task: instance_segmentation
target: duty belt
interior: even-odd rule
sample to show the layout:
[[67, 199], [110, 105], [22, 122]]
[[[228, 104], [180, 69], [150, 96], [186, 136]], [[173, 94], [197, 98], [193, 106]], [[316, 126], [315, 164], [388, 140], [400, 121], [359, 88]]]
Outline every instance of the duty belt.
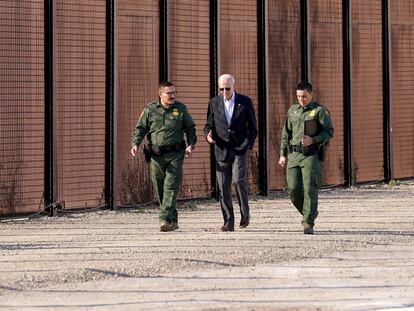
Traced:
[[166, 153], [176, 151], [180, 149], [181, 144], [173, 144], [175, 145], [171, 145], [159, 146], [160, 150], [162, 153]]
[[289, 148], [289, 152], [296, 152], [301, 153], [305, 156], [309, 156], [314, 154], [319, 151], [319, 147], [317, 144], [313, 144], [305, 147], [301, 145], [290, 145]]
[[185, 142], [180, 143], [171, 145], [166, 145], [158, 146], [150, 144], [150, 149], [152, 153], [158, 156], [162, 155], [163, 154], [178, 151], [182, 148], [185, 149]]
[[300, 145], [290, 145], [290, 148], [291, 152], [297, 152], [302, 153], [303, 149], [304, 148]]

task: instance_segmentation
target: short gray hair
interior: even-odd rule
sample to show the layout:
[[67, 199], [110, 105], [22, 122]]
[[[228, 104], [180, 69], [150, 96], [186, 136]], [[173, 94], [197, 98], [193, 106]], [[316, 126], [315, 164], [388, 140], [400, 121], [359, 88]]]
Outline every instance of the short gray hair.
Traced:
[[225, 74], [221, 75], [218, 79], [219, 84], [220, 82], [221, 81], [225, 81], [229, 80], [232, 85], [236, 84], [235, 83], [235, 79], [232, 75], [228, 74]]

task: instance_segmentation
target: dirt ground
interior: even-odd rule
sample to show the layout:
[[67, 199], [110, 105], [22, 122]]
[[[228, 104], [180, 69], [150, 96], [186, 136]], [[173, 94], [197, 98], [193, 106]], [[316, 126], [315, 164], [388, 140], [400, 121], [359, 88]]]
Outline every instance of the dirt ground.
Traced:
[[414, 310], [414, 184], [396, 186], [378, 186], [320, 191], [319, 215], [314, 235], [304, 235], [300, 223], [300, 216], [290, 202], [286, 192], [277, 192], [266, 198], [255, 196], [251, 197], [251, 223], [248, 228], [224, 233], [219, 231], [222, 219], [218, 204], [212, 200], [182, 203], [179, 209], [180, 229], [167, 233], [159, 232], [156, 207], [82, 213], [63, 213], [56, 217], [45, 217], [29, 220], [1, 221], [0, 226], [0, 310], [7, 310], [260, 310]]

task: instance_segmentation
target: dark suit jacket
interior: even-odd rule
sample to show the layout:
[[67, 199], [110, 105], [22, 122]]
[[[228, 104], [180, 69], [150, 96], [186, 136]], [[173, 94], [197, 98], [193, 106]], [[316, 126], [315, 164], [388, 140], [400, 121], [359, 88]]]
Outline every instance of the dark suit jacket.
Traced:
[[209, 101], [206, 124], [204, 128], [204, 133], [206, 137], [210, 130], [213, 132], [213, 138], [216, 142], [215, 147], [215, 156], [218, 161], [225, 161], [229, 150], [232, 150], [236, 154], [242, 154], [253, 147], [258, 132], [255, 114], [252, 103], [252, 100], [248, 97], [238, 93], [235, 93], [235, 103], [232, 118], [229, 126], [226, 120], [224, 106], [224, 100], [222, 95], [216, 96]]

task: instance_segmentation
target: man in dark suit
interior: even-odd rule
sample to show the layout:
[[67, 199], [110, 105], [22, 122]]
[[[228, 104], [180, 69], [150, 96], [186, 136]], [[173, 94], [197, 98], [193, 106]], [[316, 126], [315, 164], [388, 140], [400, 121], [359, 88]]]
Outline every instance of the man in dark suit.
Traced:
[[221, 231], [234, 231], [234, 213], [232, 201], [232, 182], [234, 182], [241, 215], [240, 228], [244, 228], [249, 225], [250, 217], [248, 201], [247, 172], [248, 156], [248, 152], [253, 146], [258, 132], [257, 127], [255, 113], [253, 107], [252, 100], [248, 97], [235, 92], [235, 81], [234, 77], [228, 74], [224, 74], [218, 79], [218, 83], [220, 94], [209, 101], [206, 124], [204, 128], [204, 133], [208, 142], [214, 145], [214, 150], [216, 161], [216, 172], [219, 191], [220, 203], [225, 224], [221, 227]]

